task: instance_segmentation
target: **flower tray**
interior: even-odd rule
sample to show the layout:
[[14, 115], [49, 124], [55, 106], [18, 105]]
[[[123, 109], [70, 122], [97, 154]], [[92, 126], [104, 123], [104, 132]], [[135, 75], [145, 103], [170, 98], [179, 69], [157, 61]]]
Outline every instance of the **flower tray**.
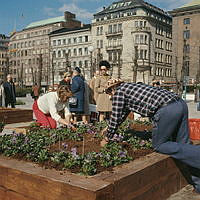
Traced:
[[67, 172], [61, 172], [54, 170], [42, 168], [35, 164], [18, 160], [6, 158], [1, 156], [0, 159], [0, 199], [21, 200], [87, 200], [150, 200], [148, 199], [164, 200], [172, 194], [178, 191], [187, 184], [186, 179], [185, 179], [175, 161], [168, 156], [155, 153], [153, 153], [118, 167], [115, 167], [113, 171], [105, 171], [93, 176], [87, 177]]
[[28, 109], [24, 109], [10, 108], [1, 108], [0, 111], [0, 122], [4, 122], [5, 124], [16, 123], [24, 122], [28, 122], [33, 120], [33, 111]]

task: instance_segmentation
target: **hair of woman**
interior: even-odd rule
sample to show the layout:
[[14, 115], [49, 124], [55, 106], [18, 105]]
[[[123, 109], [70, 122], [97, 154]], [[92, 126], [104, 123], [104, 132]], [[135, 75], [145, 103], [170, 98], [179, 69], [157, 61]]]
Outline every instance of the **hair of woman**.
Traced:
[[70, 98], [72, 95], [72, 93], [69, 87], [70, 86], [64, 85], [62, 85], [58, 87], [57, 92], [58, 96], [60, 101], [64, 103], [65, 102], [67, 102], [68, 98]]

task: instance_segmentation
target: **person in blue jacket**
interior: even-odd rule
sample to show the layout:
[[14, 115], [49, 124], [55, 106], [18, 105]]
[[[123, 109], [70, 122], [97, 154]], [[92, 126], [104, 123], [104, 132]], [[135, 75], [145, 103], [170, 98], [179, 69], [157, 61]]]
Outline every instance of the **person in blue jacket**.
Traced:
[[73, 71], [73, 75], [71, 87], [71, 90], [73, 94], [77, 99], [77, 104], [75, 105], [70, 105], [70, 110], [73, 115], [75, 115], [74, 120], [75, 124], [77, 120], [76, 117], [78, 115], [82, 115], [84, 112], [84, 94], [85, 90], [84, 83], [84, 79], [81, 74], [81, 69], [79, 67], [75, 67], [75, 69]]

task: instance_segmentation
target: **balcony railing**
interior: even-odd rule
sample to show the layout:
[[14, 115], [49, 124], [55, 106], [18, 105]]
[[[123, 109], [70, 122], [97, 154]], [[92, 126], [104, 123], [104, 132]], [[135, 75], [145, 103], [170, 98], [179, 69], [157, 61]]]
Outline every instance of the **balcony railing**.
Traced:
[[118, 45], [106, 46], [106, 50], [108, 51], [109, 50], [116, 50], [120, 49], [120, 51], [123, 47], [123, 45], [122, 44]]
[[137, 32], [141, 31], [144, 31], [149, 32], [151, 30], [150, 27], [135, 27], [135, 31], [139, 31]]
[[105, 32], [106, 36], [109, 37], [110, 36], [123, 35], [123, 31], [121, 30], [119, 31]]

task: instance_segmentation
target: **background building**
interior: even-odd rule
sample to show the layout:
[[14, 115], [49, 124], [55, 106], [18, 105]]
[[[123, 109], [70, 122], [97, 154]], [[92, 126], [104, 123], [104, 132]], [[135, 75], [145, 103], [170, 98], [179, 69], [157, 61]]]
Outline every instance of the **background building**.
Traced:
[[90, 61], [91, 59], [89, 51], [91, 44], [91, 25], [89, 24], [87, 25], [82, 25], [81, 27], [77, 28], [64, 28], [54, 31], [49, 34], [51, 47], [51, 60], [52, 60], [51, 64], [53, 71], [52, 69], [52, 74], [51, 78], [53, 82], [58, 83], [63, 77], [63, 73], [67, 71], [69, 71], [73, 68], [79, 66], [82, 70], [82, 72], [86, 79], [90, 79], [90, 66], [91, 68]]
[[177, 73], [178, 79], [183, 81], [185, 76], [185, 80], [187, 81], [188, 79], [193, 80], [198, 79], [199, 81], [200, 71], [200, 29], [199, 25], [200, 13], [200, 0], [195, 0], [179, 8], [173, 10], [169, 13], [173, 16], [173, 42], [174, 46], [173, 50], [175, 55], [175, 57], [173, 60], [174, 65], [177, 66]]
[[9, 37], [6, 36], [2, 34], [0, 34], [0, 80], [5, 80], [6, 78], [6, 76], [9, 72], [9, 66], [8, 51]]
[[112, 75], [130, 81], [140, 81], [148, 83], [153, 79], [171, 80], [174, 79], [174, 71], [172, 65], [172, 19], [166, 12], [142, 0], [121, 1], [114, 2], [102, 11], [94, 15], [94, 19], [92, 22], [92, 39], [94, 50], [94, 52], [99, 49], [103, 59], [108, 59], [112, 65]]
[[50, 64], [50, 50], [49, 33], [55, 30], [59, 29], [63, 27], [69, 28], [80, 27], [82, 22], [75, 20], [75, 15], [69, 12], [65, 12], [63, 16], [44, 20], [31, 23], [26, 28], [21, 31], [13, 33], [11, 36], [9, 47], [11, 68], [13, 69], [13, 74], [14, 78], [19, 85], [31, 86], [35, 82], [41, 83], [44, 86], [49, 85], [50, 81], [50, 71], [51, 73]]

